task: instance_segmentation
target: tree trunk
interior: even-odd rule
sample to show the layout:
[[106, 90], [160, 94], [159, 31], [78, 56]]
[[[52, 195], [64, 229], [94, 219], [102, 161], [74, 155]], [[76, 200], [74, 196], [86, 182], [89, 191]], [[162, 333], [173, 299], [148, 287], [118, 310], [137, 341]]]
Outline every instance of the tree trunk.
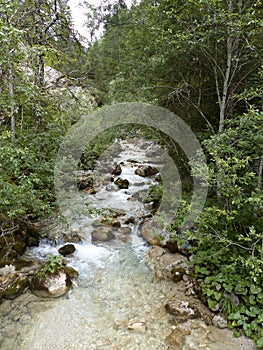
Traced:
[[[232, 37], [231, 36], [231, 31], [228, 25], [227, 32], [227, 48], [226, 46], [227, 51], [226, 66], [224, 77], [222, 95], [219, 102], [220, 108], [219, 128], [218, 131], [220, 133], [224, 130], [225, 122], [225, 115], [227, 104], [229, 85], [231, 70], [232, 61], [233, 55], [233, 42], [234, 38]], [[233, 4], [232, 0], [229, 0], [228, 7], [228, 13], [231, 14], [233, 10]]]
[[11, 141], [14, 142], [15, 140], [15, 113], [14, 94], [14, 79], [12, 69], [10, 66], [8, 69], [8, 86], [10, 102], [10, 120], [11, 128], [10, 126], [11, 132]]

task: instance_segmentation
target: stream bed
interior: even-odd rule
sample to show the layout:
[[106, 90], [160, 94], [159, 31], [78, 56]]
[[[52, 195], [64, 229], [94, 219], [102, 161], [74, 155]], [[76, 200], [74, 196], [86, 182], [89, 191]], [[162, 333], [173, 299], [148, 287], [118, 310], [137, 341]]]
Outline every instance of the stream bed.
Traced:
[[[116, 234], [116, 240], [92, 244], [91, 239], [92, 223], [96, 218], [95, 216], [75, 218], [75, 214], [70, 217], [70, 209], [67, 213], [71, 229], [81, 234], [84, 240], [80, 243], [74, 243], [76, 250], [72, 256], [66, 258], [68, 264], [76, 269], [79, 274], [73, 288], [66, 296], [55, 299], [42, 299], [28, 292], [11, 301], [7, 300], [0, 307], [1, 319], [0, 350], [100, 350], [150, 350], [180, 349], [187, 350], [209, 349], [214, 350], [251, 350], [256, 349], [251, 341], [244, 337], [236, 339], [229, 330], [206, 325], [202, 320], [189, 320], [181, 326], [187, 339], [181, 349], [167, 343], [166, 339], [176, 327], [170, 321], [164, 306], [171, 299], [184, 300], [184, 290], [180, 285], [172, 282], [157, 280], [144, 262], [149, 247], [137, 233], [140, 218], [148, 214], [142, 202], [134, 199], [133, 194], [146, 189], [156, 180], [142, 178], [134, 174], [135, 164], [128, 159], [135, 159], [138, 164], [154, 164], [158, 160], [156, 156], [152, 157], [147, 153], [153, 146], [150, 141], [120, 141], [122, 151], [109, 161], [122, 163], [122, 178], [130, 181], [129, 189], [119, 189], [110, 181], [98, 186], [96, 194], [83, 196], [83, 201], [87, 200], [97, 208], [104, 209], [124, 210], [125, 214], [120, 219], [122, 227], [131, 228], [130, 234]], [[58, 240], [57, 245], [44, 239], [39, 247], [28, 249], [26, 256], [45, 261], [47, 254], [58, 254], [58, 248], [65, 243]], [[135, 224], [124, 224], [125, 219], [131, 216], [135, 218]], [[54, 225], [57, 232], [60, 225]]]

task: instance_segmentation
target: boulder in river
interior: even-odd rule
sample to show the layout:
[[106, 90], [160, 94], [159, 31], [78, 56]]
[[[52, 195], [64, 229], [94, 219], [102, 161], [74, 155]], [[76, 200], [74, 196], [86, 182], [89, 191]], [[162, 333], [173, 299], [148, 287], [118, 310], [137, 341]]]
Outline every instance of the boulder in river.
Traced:
[[108, 241], [114, 239], [115, 239], [115, 234], [114, 236], [113, 229], [110, 227], [105, 227], [107, 226], [103, 227], [102, 227], [94, 229], [91, 233], [92, 239], [92, 243], [95, 242], [99, 241], [102, 242]]
[[33, 294], [40, 297], [52, 297], [56, 298], [65, 295], [69, 291], [72, 286], [71, 278], [65, 266], [61, 265], [59, 261], [55, 258], [46, 263], [40, 270], [36, 272], [32, 278], [30, 286]]
[[159, 174], [159, 170], [156, 168], [149, 165], [145, 166], [141, 166], [139, 167], [135, 170], [135, 174], [138, 175], [142, 177], [150, 177], [157, 174], [158, 172]]
[[114, 185], [115, 183], [119, 188], [120, 189], [128, 189], [129, 185], [129, 181], [126, 179], [118, 178], [114, 181]]
[[72, 244], [67, 244], [63, 246], [58, 250], [61, 255], [66, 256], [74, 253], [75, 251], [75, 246]]
[[114, 167], [112, 171], [112, 175], [115, 176], [115, 175], [118, 176], [121, 174], [122, 170], [121, 165], [116, 162], [114, 163]]

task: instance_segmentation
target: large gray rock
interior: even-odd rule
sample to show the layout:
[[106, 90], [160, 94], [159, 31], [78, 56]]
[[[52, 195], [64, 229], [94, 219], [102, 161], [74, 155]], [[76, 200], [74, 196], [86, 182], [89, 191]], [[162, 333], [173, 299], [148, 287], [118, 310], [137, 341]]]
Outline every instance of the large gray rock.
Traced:
[[101, 228], [94, 229], [91, 233], [92, 238], [92, 242], [100, 241], [102, 242], [111, 240], [115, 238], [115, 236], [111, 227], [99, 227]]

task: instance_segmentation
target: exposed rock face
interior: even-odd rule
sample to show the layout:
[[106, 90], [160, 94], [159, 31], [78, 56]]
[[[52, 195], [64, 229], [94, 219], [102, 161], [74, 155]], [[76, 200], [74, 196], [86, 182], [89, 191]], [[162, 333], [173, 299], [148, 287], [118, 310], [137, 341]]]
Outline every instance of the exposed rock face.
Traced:
[[177, 324], [177, 323], [181, 323], [185, 322], [190, 319], [194, 319], [202, 317], [201, 316], [201, 314], [196, 305], [192, 304], [187, 301], [179, 301], [179, 303], [176, 299], [176, 301], [172, 301], [168, 302], [165, 306], [166, 311], [171, 315], [172, 315], [172, 321]]
[[100, 241], [102, 242], [111, 240], [115, 238], [115, 236], [111, 227], [99, 227], [101, 228], [94, 229], [91, 233], [92, 238], [92, 242]]
[[119, 188], [120, 189], [128, 189], [129, 185], [129, 181], [126, 179], [118, 178], [114, 181], [114, 185], [115, 183]]
[[58, 249], [60, 250], [58, 250], [61, 255], [66, 256], [74, 253], [75, 251], [75, 246], [72, 244], [66, 244], [66, 245], [60, 248]]
[[157, 168], [153, 167], [148, 165], [149, 166], [142, 166], [138, 167], [135, 171], [135, 174], [140, 176], [143, 177], [150, 177], [157, 174], [159, 172]]

